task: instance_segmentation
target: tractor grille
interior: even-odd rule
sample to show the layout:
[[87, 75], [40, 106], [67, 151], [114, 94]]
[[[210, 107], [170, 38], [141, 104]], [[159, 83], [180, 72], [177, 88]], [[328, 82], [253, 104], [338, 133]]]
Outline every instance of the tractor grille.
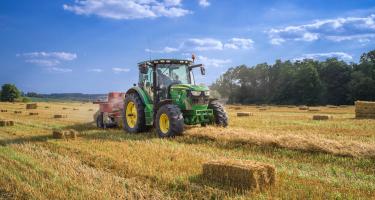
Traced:
[[192, 99], [192, 104], [208, 104], [209, 102], [209, 97], [203, 96], [202, 95], [198, 97], [193, 96], [191, 97]]

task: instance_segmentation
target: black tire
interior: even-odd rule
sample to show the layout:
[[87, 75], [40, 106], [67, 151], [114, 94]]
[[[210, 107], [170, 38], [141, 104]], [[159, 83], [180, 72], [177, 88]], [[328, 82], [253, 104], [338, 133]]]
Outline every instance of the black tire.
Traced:
[[219, 101], [214, 100], [209, 103], [208, 108], [213, 110], [214, 118], [214, 123], [219, 126], [226, 127], [228, 126], [228, 118], [227, 114], [224, 109], [224, 108], [221, 103], [217, 102]]
[[104, 128], [104, 126], [103, 113], [101, 113], [97, 116], [96, 120], [96, 124], [98, 128]]
[[[184, 125], [184, 121], [182, 113], [179, 107], [175, 105], [171, 104], [168, 104], [164, 105], [158, 109], [155, 122], [155, 126], [159, 137], [163, 138], [168, 137], [173, 137], [177, 135], [179, 135], [183, 133]], [[168, 116], [169, 122], [169, 130], [165, 133], [161, 130], [160, 125], [160, 118], [162, 114], [166, 114]]]
[[[129, 93], [131, 94], [127, 94], [124, 103], [124, 107], [122, 112], [123, 128], [126, 131], [130, 133], [137, 133], [145, 131], [147, 127], [146, 126], [145, 114], [144, 111], [145, 107], [138, 94], [134, 93]], [[130, 127], [127, 121], [126, 115], [127, 117], [126, 109], [128, 105], [132, 101], [135, 105], [137, 113], [137, 117], [136, 122], [134, 127]]]

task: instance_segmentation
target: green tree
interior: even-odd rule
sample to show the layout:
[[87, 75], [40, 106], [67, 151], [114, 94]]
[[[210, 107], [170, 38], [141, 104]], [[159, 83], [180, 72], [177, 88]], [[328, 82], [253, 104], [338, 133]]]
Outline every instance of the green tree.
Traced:
[[318, 71], [319, 71], [319, 75], [323, 85], [322, 98], [321, 102], [325, 104], [341, 105], [350, 103], [350, 98], [349, 83], [351, 79], [350, 75], [351, 71], [351, 67], [346, 63], [342, 61], [338, 61], [336, 58], [332, 58], [320, 63]]
[[20, 97], [20, 92], [14, 84], [4, 84], [2, 87], [0, 99], [2, 100], [0, 101], [6, 101], [13, 102], [18, 98]]

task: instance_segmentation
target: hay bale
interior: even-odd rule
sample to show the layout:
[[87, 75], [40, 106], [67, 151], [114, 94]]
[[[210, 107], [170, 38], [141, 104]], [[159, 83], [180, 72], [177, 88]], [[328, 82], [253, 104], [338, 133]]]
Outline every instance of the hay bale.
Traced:
[[49, 106], [46, 106], [43, 108], [48, 109], [49, 109]]
[[237, 112], [237, 117], [243, 117], [248, 116], [252, 116], [253, 114], [249, 112]]
[[93, 109], [89, 109], [88, 111], [93, 111]]
[[30, 112], [29, 115], [34, 116], [39, 115], [39, 113], [35, 112]]
[[9, 112], [6, 110], [2, 109], [1, 112], [5, 113], [3, 112]]
[[275, 167], [271, 165], [263, 163], [251, 161], [231, 160], [215, 160], [203, 164], [203, 177], [209, 180], [217, 182], [234, 187], [247, 190], [258, 190], [262, 191], [270, 187], [275, 184], [276, 178], [275, 171]]
[[80, 109], [75, 108], [72, 110], [76, 111]]
[[330, 105], [325, 106], [328, 108], [338, 108], [338, 106]]
[[301, 106], [300, 105], [299, 110], [308, 110], [310, 108], [306, 106]]
[[79, 133], [75, 130], [71, 129], [67, 130], [63, 130], [55, 129], [52, 134], [53, 138], [58, 139], [76, 139], [78, 134]]
[[66, 110], [69, 108], [64, 107], [61, 109]]
[[26, 104], [26, 109], [37, 109], [37, 104], [35, 103], [29, 103], [31, 104]]
[[259, 108], [259, 111], [265, 111], [269, 109], [267, 108], [261, 107], [263, 108]]
[[54, 118], [67, 118], [67, 115], [60, 114], [56, 114], [55, 113]]
[[356, 118], [365, 119], [375, 119], [375, 102], [365, 101], [356, 101], [355, 104], [355, 112]]
[[14, 126], [14, 121], [6, 120], [0, 120], [0, 127], [9, 126]]
[[326, 120], [330, 119], [330, 116], [326, 115], [314, 115], [312, 119], [315, 120]]
[[287, 106], [287, 108], [296, 108], [296, 106]]
[[22, 114], [22, 111], [14, 111], [14, 114]]

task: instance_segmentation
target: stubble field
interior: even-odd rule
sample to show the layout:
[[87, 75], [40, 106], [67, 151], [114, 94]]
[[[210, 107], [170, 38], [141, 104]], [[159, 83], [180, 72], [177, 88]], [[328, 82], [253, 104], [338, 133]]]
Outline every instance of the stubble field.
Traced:
[[[281, 107], [271, 106], [261, 112], [256, 106], [225, 106], [230, 118], [229, 128], [205, 127], [186, 127], [184, 135], [171, 139], [159, 139], [155, 133], [128, 134], [120, 129], [98, 130], [92, 122], [92, 117], [98, 106], [88, 103], [56, 103], [38, 103], [38, 109], [30, 111], [25, 109], [25, 104], [0, 103], [0, 108], [8, 111], [0, 113], [0, 119], [15, 120], [15, 126], [0, 127], [0, 199], [251, 199], [375, 199], [375, 120], [362, 120], [354, 119], [354, 107], [318, 107], [319, 111], [300, 110], [296, 107]], [[223, 158], [260, 161], [276, 166], [277, 176], [276, 185], [268, 191], [262, 192], [240, 191], [220, 184], [207, 181], [201, 176], [203, 163], [210, 160]], [[52, 139], [53, 128], [74, 129], [80, 133], [76, 140]], [[326, 121], [316, 121], [311, 119], [314, 114], [329, 114], [332, 118]], [[253, 116], [245, 117], [237, 117], [236, 112], [250, 112]], [[54, 119], [53, 114], [66, 114], [68, 118]], [[31, 116], [28, 112], [39, 112], [38, 116]], [[16, 115], [14, 111], [23, 111]]]

